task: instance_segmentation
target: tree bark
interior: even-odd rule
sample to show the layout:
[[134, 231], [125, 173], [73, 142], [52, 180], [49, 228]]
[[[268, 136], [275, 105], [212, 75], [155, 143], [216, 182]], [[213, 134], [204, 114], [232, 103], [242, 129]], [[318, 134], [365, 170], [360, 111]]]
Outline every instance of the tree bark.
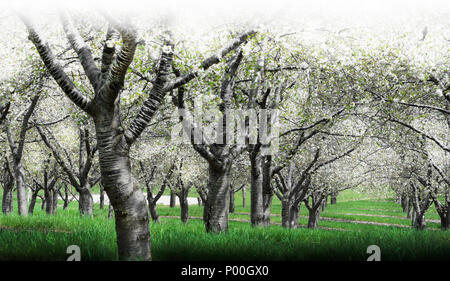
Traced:
[[189, 218], [189, 207], [187, 199], [187, 195], [183, 195], [185, 194], [181, 195], [180, 202], [181, 213], [180, 217], [182, 222], [185, 223], [187, 223]]
[[272, 181], [271, 172], [271, 160], [267, 161], [266, 162], [266, 157], [264, 157], [263, 170], [262, 190], [263, 202], [263, 222], [264, 226], [270, 226], [271, 210], [271, 206], [274, 193], [271, 187], [271, 179]]
[[251, 202], [250, 200], [251, 208], [251, 226], [259, 226], [264, 225], [264, 217], [263, 194], [263, 174], [262, 159], [259, 154], [253, 155], [255, 154], [250, 154], [251, 172], [251, 183], [250, 190]]
[[114, 213], [113, 207], [110, 203], [108, 210], [108, 219], [111, 219], [113, 216], [113, 211]]
[[45, 208], [46, 214], [53, 214], [53, 190], [49, 188], [46, 186], [44, 186], [44, 195], [46, 204]]
[[94, 206], [93, 198], [90, 191], [88, 187], [83, 187], [79, 192], [79, 211], [81, 216], [93, 216], [93, 204]]
[[300, 204], [293, 204], [290, 206], [289, 215], [289, 228], [294, 229], [300, 228], [299, 227], [299, 218], [300, 208]]
[[170, 208], [174, 208], [176, 205], [176, 194], [172, 191], [170, 191]]
[[412, 220], [412, 224], [413, 228], [420, 230], [424, 230], [426, 227], [426, 225], [425, 214], [421, 212], [416, 212], [414, 209], [413, 211]]
[[289, 199], [289, 196], [284, 196], [281, 202], [282, 206], [281, 214], [282, 218], [282, 227], [287, 228], [289, 228], [290, 223], [289, 219], [289, 215], [291, 206], [291, 203]]
[[204, 221], [207, 232], [216, 233], [228, 231], [229, 197], [230, 181], [231, 165], [232, 167], [231, 160], [219, 167], [209, 163], [209, 180], [208, 187], [209, 189], [207, 201], [204, 208]]
[[53, 201], [52, 210], [52, 214], [56, 214], [57, 213], [58, 199], [58, 193], [56, 189], [54, 187], [53, 192], [52, 196], [53, 194], [52, 203]]
[[37, 198], [38, 192], [33, 192], [30, 203], [28, 210], [28, 213], [31, 215], [33, 215], [34, 210]]
[[122, 260], [136, 259], [151, 260], [150, 247], [149, 216], [146, 200], [139, 185], [132, 175], [129, 154], [129, 146], [123, 134], [119, 130], [120, 119], [118, 105], [116, 101], [114, 108], [107, 109], [102, 107], [100, 113], [96, 114], [95, 124], [102, 184], [114, 209], [119, 257]]
[[159, 215], [156, 206], [156, 202], [154, 202], [153, 196], [147, 192], [147, 194], [148, 198], [147, 198], [149, 209], [150, 214], [153, 221], [159, 223], [160, 221]]
[[320, 208], [315, 209], [311, 208], [309, 211], [308, 222], [308, 228], [313, 229], [318, 227], [318, 223], [320, 212]]
[[327, 206], [328, 196], [324, 199], [324, 200], [321, 207], [321, 211], [324, 212], [325, 211]]
[[68, 206], [69, 202], [69, 194], [68, 185], [66, 184], [64, 184], [64, 199], [63, 210], [66, 210]]
[[337, 195], [336, 193], [332, 193], [331, 196], [330, 204], [336, 204], [337, 202]]
[[100, 185], [100, 209], [104, 209], [104, 189], [102, 185]]
[[230, 213], [234, 213], [235, 211], [235, 194], [234, 190], [230, 188], [230, 196], [229, 207], [229, 211]]
[[12, 212], [13, 210], [13, 195], [14, 179], [9, 168], [9, 163], [5, 163], [6, 166], [4, 170], [3, 181], [3, 189], [2, 206], [2, 210], [3, 214], [8, 214]]
[[242, 191], [243, 203], [242, 201], [243, 208], [246, 208], [246, 188], [247, 187], [243, 186]]

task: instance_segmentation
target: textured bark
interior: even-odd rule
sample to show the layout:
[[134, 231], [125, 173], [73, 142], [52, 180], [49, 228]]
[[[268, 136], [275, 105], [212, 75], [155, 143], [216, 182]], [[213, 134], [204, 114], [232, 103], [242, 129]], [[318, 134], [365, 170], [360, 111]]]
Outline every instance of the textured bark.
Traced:
[[289, 228], [289, 217], [291, 205], [291, 203], [287, 195], [281, 200], [282, 207], [281, 211], [282, 223], [282, 227], [287, 228]]
[[234, 213], [235, 211], [235, 194], [234, 190], [230, 188], [230, 196], [229, 207], [229, 211], [230, 213]]
[[176, 196], [175, 192], [171, 191], [170, 192], [170, 200], [169, 204], [170, 208], [174, 208], [176, 204]]
[[113, 206], [110, 204], [108, 208], [108, 219], [111, 219], [113, 217], [114, 209], [113, 211]]
[[64, 184], [64, 197], [63, 210], [66, 210], [69, 204], [69, 194], [68, 185], [66, 184]]
[[81, 216], [93, 216], [93, 206], [94, 204], [92, 196], [90, 191], [89, 188], [85, 187], [80, 190], [79, 195], [79, 211]]
[[3, 187], [2, 208], [3, 215], [4, 214], [8, 214], [12, 212], [13, 210], [13, 195], [14, 179], [10, 168], [9, 165], [8, 159], [6, 159], [5, 164], [2, 187]]
[[243, 203], [242, 201], [243, 208], [246, 208], [246, 189], [245, 185], [242, 189], [242, 193]]
[[32, 195], [30, 202], [29, 209], [28, 207], [28, 212], [31, 216], [33, 214], [37, 198], [38, 193], [37, 192], [33, 192]]
[[423, 230], [427, 227], [426, 226], [425, 214], [421, 212], [416, 212], [414, 209], [412, 217], [412, 224], [413, 228], [420, 230]]
[[325, 198], [323, 202], [321, 207], [321, 211], [324, 212], [326, 209], [328, 201], [328, 197], [326, 198]]
[[291, 205], [289, 211], [289, 228], [294, 229], [299, 228], [299, 222], [300, 208], [300, 204], [295, 204], [295, 203]]
[[267, 157], [263, 157], [264, 160], [263, 165], [263, 178], [262, 182], [263, 210], [263, 222], [264, 226], [270, 226], [271, 208], [272, 201], [274, 193], [272, 189], [271, 182], [272, 178], [271, 171], [271, 159], [269, 160], [266, 158], [271, 158], [271, 156]]
[[230, 176], [231, 170], [231, 161], [230, 160], [221, 167], [216, 167], [210, 164], [209, 167], [209, 178], [208, 187], [209, 189], [208, 198], [204, 208], [204, 220], [206, 231], [214, 233], [225, 232], [228, 230], [228, 221], [229, 209], [228, 211], [229, 201]]
[[314, 210], [314, 209], [309, 210], [308, 223], [307, 227], [313, 229], [318, 227], [318, 223], [320, 211], [320, 208], [318, 208]]
[[154, 200], [152, 195], [147, 192], [147, 194], [148, 198], [147, 198], [149, 210], [151, 217], [154, 222], [160, 222], [159, 214], [158, 214], [156, 206], [156, 202]]
[[58, 201], [58, 193], [56, 189], [54, 189], [53, 191], [53, 195], [52, 204], [53, 202], [52, 209], [52, 214], [56, 214], [57, 213]]
[[441, 224], [441, 229], [444, 230], [448, 230], [450, 227], [450, 220], [448, 214], [449, 213], [446, 213], [440, 216]]
[[331, 197], [330, 204], [336, 204], [337, 202], [337, 194], [332, 194]]
[[180, 198], [180, 204], [181, 212], [180, 216], [181, 220], [183, 223], [187, 223], [189, 218], [189, 207], [187, 199], [187, 196], [182, 196], [182, 198]]
[[250, 166], [251, 174], [250, 196], [251, 214], [251, 226], [259, 226], [264, 225], [264, 218], [263, 195], [263, 172], [262, 159], [259, 154], [251, 153], [250, 156], [250, 160], [251, 168]]
[[53, 190], [49, 189], [50, 188], [45, 188], [44, 191], [44, 195], [46, 203], [46, 204], [45, 208], [46, 214], [53, 214]]
[[4, 214], [8, 214], [12, 212], [13, 210], [13, 184], [8, 184], [10, 185], [4, 185], [3, 188], [2, 208], [3, 215]]
[[406, 214], [407, 212], [407, 218], [411, 218], [412, 216], [413, 207], [412, 205], [412, 201], [411, 197], [409, 197], [407, 207]]
[[104, 209], [104, 189], [102, 185], [100, 185], [100, 209]]
[[138, 259], [151, 260], [150, 243], [149, 220], [147, 205], [145, 198], [139, 186], [131, 173], [131, 168], [129, 154], [129, 147], [123, 135], [119, 131], [118, 125], [119, 123], [118, 116], [113, 114], [118, 110], [102, 109], [102, 112], [94, 119], [95, 123], [100, 166], [102, 178], [102, 183], [114, 209], [116, 224], [116, 228], [119, 258], [123, 260], [134, 259]]

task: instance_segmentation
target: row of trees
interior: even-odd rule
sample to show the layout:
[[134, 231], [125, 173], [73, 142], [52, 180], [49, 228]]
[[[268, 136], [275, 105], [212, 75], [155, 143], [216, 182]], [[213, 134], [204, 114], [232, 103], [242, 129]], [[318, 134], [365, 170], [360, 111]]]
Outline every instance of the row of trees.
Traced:
[[[149, 220], [159, 221], [156, 203], [167, 188], [180, 200], [182, 221], [188, 221], [187, 195], [195, 190], [204, 205], [204, 220], [206, 231], [216, 233], [228, 231], [228, 214], [234, 210], [234, 192], [250, 190], [251, 226], [270, 226], [271, 206], [274, 197], [282, 202], [282, 227], [298, 228], [300, 206], [304, 203], [309, 212], [308, 227], [317, 228], [321, 210], [325, 209], [329, 196], [334, 204], [338, 193], [351, 187], [367, 193], [393, 190], [416, 228], [424, 229], [426, 212], [433, 203], [441, 218], [443, 229], [448, 228], [450, 207], [449, 164], [449, 123], [450, 81], [448, 73], [448, 54], [443, 53], [437, 61], [419, 64], [406, 47], [387, 45], [381, 40], [351, 42], [338, 36], [328, 38], [324, 44], [303, 43], [299, 36], [266, 29], [243, 29], [239, 27], [211, 42], [191, 38], [165, 21], [157, 22], [153, 31], [144, 31], [128, 22], [103, 14], [103, 20], [74, 19], [64, 11], [58, 15], [63, 31], [41, 32], [28, 17], [19, 15], [30, 41], [23, 45], [22, 71], [2, 82], [3, 93], [0, 99], [0, 120], [2, 128], [0, 147], [4, 169], [2, 211], [7, 214], [12, 211], [12, 189], [16, 189], [19, 215], [33, 214], [34, 205], [42, 190], [47, 214], [55, 213], [58, 197], [63, 199], [65, 209], [72, 198], [78, 199], [80, 214], [92, 216], [94, 203], [91, 190], [98, 182], [106, 193], [114, 211], [120, 259], [151, 259]], [[212, 123], [223, 129], [230, 125], [233, 110], [247, 114], [240, 126], [243, 142], [232, 140], [235, 131], [219, 130], [215, 136], [207, 129]], [[252, 118], [268, 121], [268, 128], [251, 129]], [[174, 132], [187, 134], [187, 144], [174, 142]], [[266, 139], [260, 133], [266, 129], [275, 136]], [[269, 120], [279, 120], [277, 127]], [[46, 42], [44, 33], [52, 39]]]

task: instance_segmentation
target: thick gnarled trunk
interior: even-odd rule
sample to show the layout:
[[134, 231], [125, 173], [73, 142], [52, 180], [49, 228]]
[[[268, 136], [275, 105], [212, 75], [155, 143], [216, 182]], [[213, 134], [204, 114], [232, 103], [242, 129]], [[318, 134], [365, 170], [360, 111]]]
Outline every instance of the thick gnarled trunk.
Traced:
[[208, 189], [209, 189], [207, 201], [204, 208], [204, 220], [206, 231], [214, 233], [224, 232], [228, 231], [229, 199], [231, 163], [222, 165], [222, 167], [216, 167], [210, 163], [209, 168], [209, 176]]
[[119, 258], [122, 260], [141, 259], [146, 260], [151, 260], [150, 245], [149, 219], [147, 205], [145, 198], [139, 186], [131, 173], [131, 168], [129, 154], [129, 147], [122, 133], [117, 129], [119, 121], [117, 116], [111, 116], [115, 110], [111, 109], [95, 118], [96, 133], [102, 179], [102, 184], [114, 209]]

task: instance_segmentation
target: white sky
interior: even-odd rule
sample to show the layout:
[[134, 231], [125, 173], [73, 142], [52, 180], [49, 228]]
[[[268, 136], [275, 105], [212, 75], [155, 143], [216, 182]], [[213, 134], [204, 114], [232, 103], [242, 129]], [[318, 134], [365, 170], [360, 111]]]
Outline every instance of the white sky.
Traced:
[[111, 11], [122, 12], [126, 11], [135, 14], [146, 15], [168, 13], [176, 17], [178, 23], [189, 24], [220, 21], [224, 19], [234, 19], [249, 18], [261, 20], [268, 20], [281, 18], [295, 21], [304, 18], [319, 20], [326, 23], [343, 24], [354, 26], [367, 26], [390, 23], [396, 25], [412, 20], [419, 21], [425, 21], [429, 18], [441, 17], [450, 18], [450, 0], [427, 0], [423, 1], [413, 0], [309, 0], [305, 1], [285, 0], [272, 1], [262, 0], [230, 0], [226, 1], [200, 0], [161, 0], [157, 1], [151, 0], [144, 1], [132, 0], [88, 0], [66, 1], [47, 0], [43, 1], [22, 0], [8, 1], [3, 0], [0, 6], [7, 7], [14, 7], [15, 9], [43, 15], [53, 12], [55, 4], [61, 5], [62, 3], [69, 8], [74, 8], [87, 11], [102, 7]]

